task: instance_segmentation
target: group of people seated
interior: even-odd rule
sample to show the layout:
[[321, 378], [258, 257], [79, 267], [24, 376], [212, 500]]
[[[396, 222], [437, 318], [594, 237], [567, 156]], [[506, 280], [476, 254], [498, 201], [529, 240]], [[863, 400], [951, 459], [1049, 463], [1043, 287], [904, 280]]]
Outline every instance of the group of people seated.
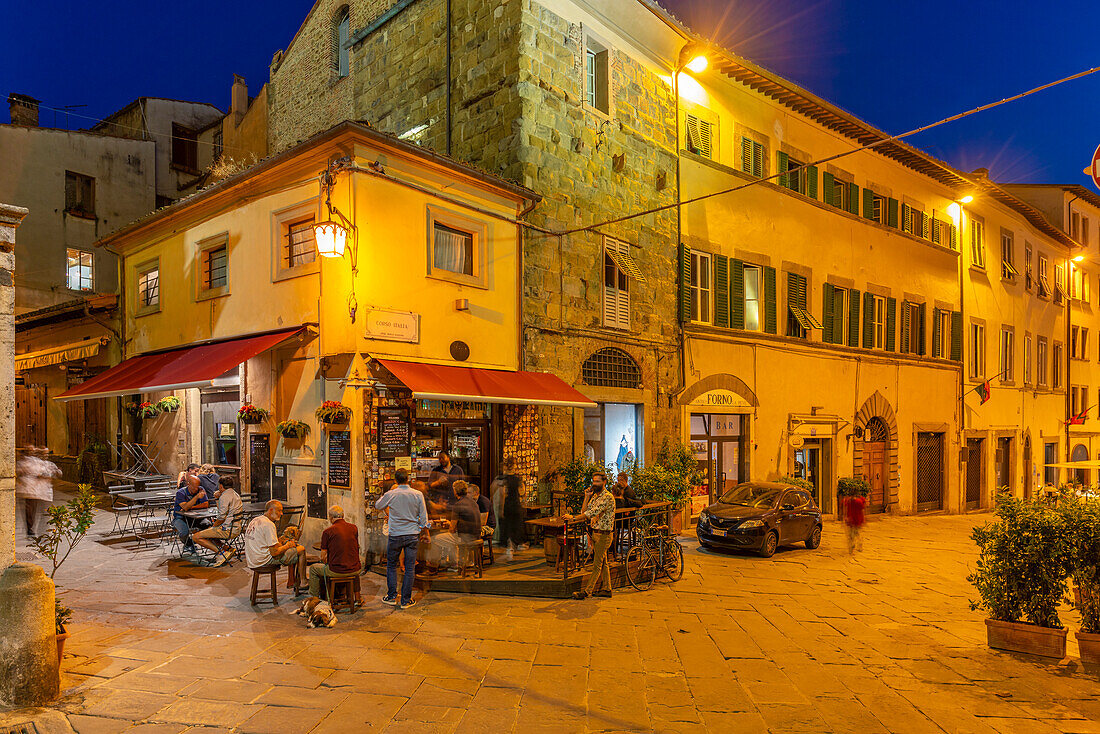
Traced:
[[[200, 465], [193, 463], [178, 475], [176, 495], [173, 502], [172, 524], [178, 534], [185, 553], [198, 553], [197, 545], [213, 552], [215, 556], [212, 565], [220, 566], [227, 562], [235, 552], [229, 541], [237, 537], [241, 532], [243, 504], [232, 476], [220, 476], [211, 464]], [[218, 515], [213, 521], [207, 518], [197, 519], [187, 517], [184, 513], [209, 507], [211, 500], [217, 503]]]

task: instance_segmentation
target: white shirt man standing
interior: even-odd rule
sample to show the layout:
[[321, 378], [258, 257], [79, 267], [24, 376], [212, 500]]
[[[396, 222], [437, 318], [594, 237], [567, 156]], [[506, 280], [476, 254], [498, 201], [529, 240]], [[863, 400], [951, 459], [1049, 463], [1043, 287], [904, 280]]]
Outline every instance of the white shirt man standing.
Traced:
[[[430, 526], [424, 495], [408, 486], [408, 472], [399, 469], [395, 471], [394, 478], [397, 484], [378, 499], [375, 506], [379, 509], [389, 509], [388, 520], [387, 575], [387, 593], [382, 602], [394, 606], [408, 607], [413, 605], [412, 593], [415, 576], [415, 567], [420, 535]], [[402, 584], [402, 595], [399, 604], [397, 596], [397, 563], [404, 552], [404, 574]]]

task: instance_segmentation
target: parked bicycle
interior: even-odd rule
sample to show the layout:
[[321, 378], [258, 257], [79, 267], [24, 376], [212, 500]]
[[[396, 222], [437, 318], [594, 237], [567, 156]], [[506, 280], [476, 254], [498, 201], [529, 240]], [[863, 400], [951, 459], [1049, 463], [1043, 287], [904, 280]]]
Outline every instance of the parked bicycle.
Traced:
[[684, 566], [683, 551], [678, 542], [670, 535], [668, 525], [659, 525], [647, 528], [641, 542], [630, 549], [626, 557], [626, 571], [627, 577], [632, 586], [640, 591], [648, 590], [659, 576], [665, 576], [671, 581], [678, 581], [682, 576]]

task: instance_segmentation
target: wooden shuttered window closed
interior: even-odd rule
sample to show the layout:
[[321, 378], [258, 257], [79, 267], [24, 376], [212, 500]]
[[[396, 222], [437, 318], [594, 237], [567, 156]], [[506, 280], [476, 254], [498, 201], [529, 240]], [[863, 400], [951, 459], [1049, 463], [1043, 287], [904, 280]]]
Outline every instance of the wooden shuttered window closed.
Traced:
[[849, 213], [858, 216], [859, 214], [860, 201], [859, 192], [860, 190], [858, 185], [854, 183], [848, 184], [850, 193], [849, 200]]
[[728, 257], [716, 254], [712, 255], [714, 275], [714, 299], [715, 305], [714, 322], [717, 327], [729, 328], [730, 323], [730, 292], [728, 278]]
[[691, 268], [690, 249], [681, 243], [679, 254], [679, 317], [682, 324], [691, 320], [691, 293], [690, 286]]
[[848, 345], [852, 347], [860, 347], [859, 337], [860, 321], [859, 315], [860, 303], [860, 291], [853, 289], [849, 293], [849, 322]]
[[874, 349], [874, 296], [870, 293], [863, 293], [863, 347], [867, 349]]
[[834, 286], [826, 282], [822, 286], [822, 305], [823, 303], [822, 316], [823, 331], [822, 340], [826, 343], [836, 343], [833, 326], [833, 296]]
[[958, 238], [956, 225], [952, 224], [949, 228], [950, 234], [950, 246], [952, 250], [958, 250]]
[[832, 309], [832, 323], [833, 343], [838, 344], [844, 344], [845, 340], [844, 329], [844, 313], [846, 289], [834, 287], [832, 294], [833, 298]]
[[744, 275], [744, 264], [742, 260], [731, 258], [729, 262], [729, 327], [735, 329], [745, 329], [745, 324]]
[[686, 143], [689, 152], [708, 158], [713, 158], [712, 124], [688, 112], [685, 117], [687, 137]]
[[777, 154], [778, 173], [782, 174], [778, 178], [779, 185], [790, 189], [793, 188], [791, 178], [787, 172], [789, 169], [789, 155], [780, 150]]
[[899, 225], [899, 203], [897, 199], [889, 198], [887, 200], [887, 219], [886, 224], [897, 229]]
[[827, 171], [822, 173], [822, 201], [827, 204], [834, 205], [835, 198], [833, 190], [835, 182], [834, 175]]
[[817, 199], [818, 195], [818, 168], [815, 166], [807, 166], [804, 172], [806, 183], [806, 187], [805, 194], [810, 198]]
[[897, 303], [895, 298], [887, 298], [886, 305], [886, 340], [885, 347], [886, 351], [896, 351], [896, 344], [895, 340], [896, 328], [896, 310]]
[[910, 327], [911, 313], [913, 304], [903, 300], [901, 312], [901, 327], [899, 351], [905, 354], [911, 353], [911, 346], [916, 346], [910, 344]]
[[763, 268], [764, 276], [764, 332], [772, 334], [777, 334], [776, 269], [773, 267], [768, 266]]
[[932, 328], [932, 357], [943, 358], [947, 356], [940, 353], [941, 343], [941, 318], [940, 316], [942, 312], [938, 309], [933, 309]]
[[745, 137], [741, 137], [742, 149], [742, 172], [752, 175], [753, 173], [753, 147], [751, 139]]
[[863, 217], [867, 219], [874, 220], [874, 193], [872, 190], [865, 188], [862, 194]]
[[962, 361], [963, 323], [962, 313], [954, 310], [951, 314], [951, 350], [950, 359], [954, 361]]
[[917, 318], [919, 319], [918, 328], [918, 335], [917, 354], [923, 356], [927, 354], [926, 341], [926, 304], [922, 303], [917, 306]]

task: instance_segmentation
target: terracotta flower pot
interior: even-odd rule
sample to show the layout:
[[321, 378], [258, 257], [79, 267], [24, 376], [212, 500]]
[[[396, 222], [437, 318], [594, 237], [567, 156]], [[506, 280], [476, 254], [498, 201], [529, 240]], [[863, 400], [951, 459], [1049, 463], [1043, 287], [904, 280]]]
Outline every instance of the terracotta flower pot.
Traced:
[[61, 665], [63, 658], [65, 642], [71, 634], [66, 631], [56, 635], [56, 641], [59, 669]]
[[1075, 636], [1079, 646], [1080, 658], [1083, 663], [1096, 663], [1100, 664], [1100, 633], [1088, 633], [1076, 631]]
[[988, 647], [1060, 659], [1065, 657], [1068, 630], [1043, 627], [1036, 625], [986, 619]]

